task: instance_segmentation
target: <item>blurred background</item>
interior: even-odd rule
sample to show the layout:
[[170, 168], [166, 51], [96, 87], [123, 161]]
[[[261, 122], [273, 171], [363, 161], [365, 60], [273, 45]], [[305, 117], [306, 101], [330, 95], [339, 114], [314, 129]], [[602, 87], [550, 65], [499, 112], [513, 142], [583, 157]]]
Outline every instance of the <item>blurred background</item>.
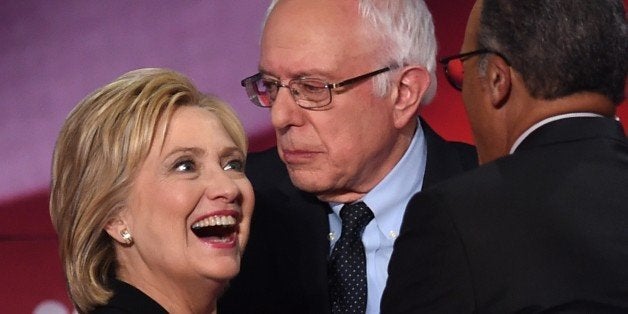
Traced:
[[[129, 70], [145, 67], [167, 67], [189, 76], [202, 91], [216, 94], [230, 103], [243, 121], [250, 138], [252, 151], [257, 151], [275, 144], [268, 111], [254, 106], [249, 102], [239, 80], [256, 72], [262, 19], [269, 1], [234, 0], [228, 1], [211, 0], [178, 2], [168, 1], [49, 1], [24, 0], [0, 2], [0, 118], [0, 268], [0, 312], [5, 313], [69, 313], [73, 311], [65, 290], [65, 283], [57, 251], [56, 237], [48, 216], [48, 191], [51, 157], [56, 137], [67, 114], [87, 94]], [[450, 87], [439, 67], [438, 74], [439, 88], [434, 102], [424, 109], [422, 114], [435, 130], [447, 139], [473, 143], [459, 93]], [[459, 52], [472, 0], [426, 0], [434, 16], [439, 44], [439, 57]], [[625, 104], [620, 107], [620, 118], [628, 121], [628, 110]]]

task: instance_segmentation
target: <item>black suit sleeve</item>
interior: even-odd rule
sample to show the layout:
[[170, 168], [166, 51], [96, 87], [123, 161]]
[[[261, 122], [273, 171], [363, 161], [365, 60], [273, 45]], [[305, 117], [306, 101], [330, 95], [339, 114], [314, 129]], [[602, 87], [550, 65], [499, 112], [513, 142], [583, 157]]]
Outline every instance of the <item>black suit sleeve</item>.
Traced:
[[396, 241], [388, 270], [389, 274], [386, 287], [381, 301], [381, 313], [472, 313], [474, 308], [473, 290], [471, 286], [471, 278], [463, 245], [452, 221], [444, 208], [439, 208], [440, 203], [438, 194], [419, 193], [413, 197], [408, 205], [404, 219], [404, 224]]

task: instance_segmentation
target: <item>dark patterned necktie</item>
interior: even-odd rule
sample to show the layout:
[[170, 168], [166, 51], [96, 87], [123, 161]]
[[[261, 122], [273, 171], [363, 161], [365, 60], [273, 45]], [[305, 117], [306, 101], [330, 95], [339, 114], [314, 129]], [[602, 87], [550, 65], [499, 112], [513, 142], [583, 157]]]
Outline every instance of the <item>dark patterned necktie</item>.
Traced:
[[362, 202], [345, 205], [340, 212], [340, 216], [342, 220], [342, 227], [341, 236], [333, 248], [328, 265], [330, 294], [332, 306], [332, 313], [365, 313], [367, 301], [366, 263], [364, 247], [361, 238], [364, 228], [374, 217], [372, 211]]

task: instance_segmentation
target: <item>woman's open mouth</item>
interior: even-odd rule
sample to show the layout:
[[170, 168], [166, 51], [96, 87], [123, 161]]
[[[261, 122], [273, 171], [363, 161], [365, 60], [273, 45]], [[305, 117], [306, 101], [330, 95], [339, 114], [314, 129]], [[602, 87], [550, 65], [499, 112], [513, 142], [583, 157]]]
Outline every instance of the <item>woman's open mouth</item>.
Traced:
[[238, 218], [240, 213], [234, 212], [231, 214], [221, 214], [209, 216], [195, 222], [191, 227], [192, 232], [198, 237], [204, 241], [221, 248], [227, 248], [235, 246], [237, 237], [239, 219]]

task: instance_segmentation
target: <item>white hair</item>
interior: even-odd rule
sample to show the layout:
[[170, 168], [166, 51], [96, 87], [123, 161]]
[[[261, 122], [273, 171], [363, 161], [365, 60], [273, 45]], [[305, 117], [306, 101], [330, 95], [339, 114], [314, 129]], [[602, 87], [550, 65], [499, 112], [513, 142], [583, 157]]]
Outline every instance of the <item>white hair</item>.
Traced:
[[[379, 62], [395, 67], [401, 67], [409, 65], [417, 65], [425, 68], [430, 76], [430, 84], [420, 103], [427, 104], [432, 100], [436, 92], [437, 85], [436, 70], [436, 59], [437, 45], [431, 13], [423, 0], [359, 0], [359, 13], [364, 20], [372, 29], [366, 33], [373, 34], [374, 42], [382, 48]], [[379, 75], [374, 80], [376, 94], [380, 96], [385, 95], [390, 84], [390, 75]], [[279, 0], [273, 0], [267, 10], [263, 25], [272, 11]]]

